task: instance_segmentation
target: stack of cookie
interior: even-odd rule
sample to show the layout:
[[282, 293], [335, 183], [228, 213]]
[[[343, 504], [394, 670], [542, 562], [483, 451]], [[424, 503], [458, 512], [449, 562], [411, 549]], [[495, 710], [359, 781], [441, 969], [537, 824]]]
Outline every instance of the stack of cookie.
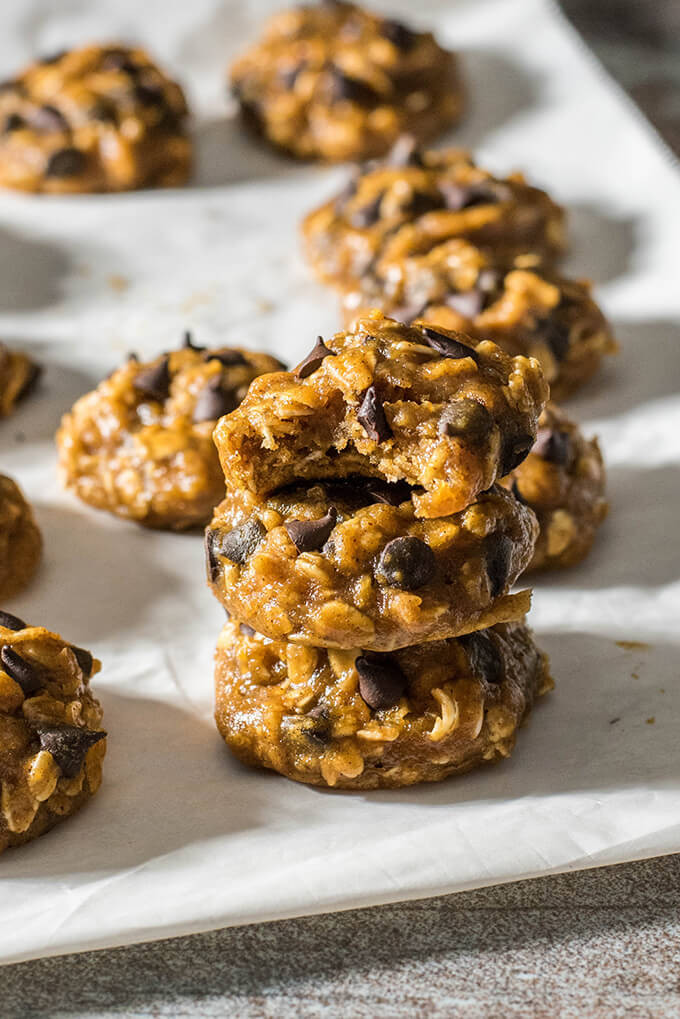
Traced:
[[536, 360], [506, 354], [488, 340], [477, 343], [453, 331], [400, 324], [374, 311], [325, 343], [321, 339], [296, 370], [256, 378], [239, 408], [220, 420], [214, 434], [227, 484], [227, 497], [217, 509], [206, 536], [208, 582], [230, 616], [218, 643], [216, 685], [218, 727], [231, 749], [245, 762], [267, 766], [302, 782], [346, 788], [391, 787], [440, 778], [510, 754], [518, 727], [536, 696], [550, 686], [546, 663], [524, 623], [530, 592], [510, 595], [509, 588], [531, 561], [538, 528], [532, 510], [495, 482], [517, 468], [533, 444], [548, 390]]

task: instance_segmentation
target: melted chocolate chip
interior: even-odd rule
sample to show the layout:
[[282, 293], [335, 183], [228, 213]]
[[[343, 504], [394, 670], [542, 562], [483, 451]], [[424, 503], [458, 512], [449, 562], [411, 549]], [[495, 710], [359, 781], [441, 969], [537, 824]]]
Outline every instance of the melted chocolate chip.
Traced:
[[5, 672], [19, 685], [26, 696], [30, 696], [37, 692], [44, 685], [36, 668], [9, 646], [3, 646], [0, 652], [0, 661]]
[[64, 116], [55, 106], [48, 104], [44, 104], [36, 110], [31, 117], [31, 124], [37, 131], [49, 132], [53, 131], [64, 132], [69, 130], [69, 126], [68, 122]]
[[355, 665], [359, 678], [359, 692], [362, 698], [369, 707], [374, 710], [384, 710], [394, 707], [399, 701], [407, 686], [407, 679], [395, 659], [389, 654], [368, 653], [360, 656], [356, 660]]
[[486, 569], [489, 581], [489, 589], [492, 600], [498, 597], [506, 590], [512, 558], [513, 544], [512, 540], [504, 535], [492, 534], [485, 541], [485, 553]]
[[536, 441], [530, 452], [539, 456], [543, 459], [559, 466], [566, 466], [570, 460], [571, 448], [571, 442], [569, 434], [563, 431], [546, 428], [539, 428]]
[[365, 81], [348, 75], [339, 68], [335, 66], [328, 72], [330, 76], [329, 97], [331, 102], [348, 101], [366, 107], [372, 107], [380, 101], [380, 94]]
[[467, 654], [472, 674], [476, 677], [484, 680], [490, 684], [500, 684], [505, 676], [504, 663], [495, 642], [487, 631], [477, 631], [459, 638]]
[[143, 395], [157, 401], [162, 402], [169, 396], [170, 388], [169, 356], [165, 355], [158, 363], [142, 370], [135, 377], [132, 383], [134, 388]]
[[369, 437], [379, 443], [385, 441], [391, 437], [392, 431], [386, 418], [382, 402], [373, 384], [364, 393], [361, 404], [357, 412], [357, 418]]
[[350, 221], [351, 225], [359, 229], [366, 228], [376, 223], [380, 217], [380, 210], [384, 192], [380, 192], [371, 202], [353, 212]]
[[465, 397], [452, 402], [447, 405], [441, 415], [438, 426], [438, 435], [452, 437], [464, 437], [479, 443], [488, 437], [494, 426], [493, 417], [484, 405], [471, 398]]
[[239, 623], [239, 630], [242, 635], [248, 638], [253, 638], [256, 634], [255, 629], [244, 623]]
[[458, 359], [469, 357], [476, 361], [477, 355], [474, 347], [469, 346], [457, 340], [430, 327], [422, 326], [421, 330], [428, 346], [443, 357]]
[[403, 52], [407, 51], [413, 47], [418, 39], [418, 35], [408, 27], [399, 21], [392, 19], [385, 19], [380, 26], [380, 33], [387, 39], [398, 49]]
[[7, 134], [25, 127], [26, 122], [23, 117], [16, 113], [10, 113], [5, 119], [2, 130], [3, 134]]
[[403, 481], [391, 482], [382, 481], [378, 479], [367, 478], [362, 480], [367, 493], [373, 501], [393, 506], [398, 506], [405, 502], [410, 500], [412, 492], [411, 487], [408, 483]]
[[408, 535], [396, 538], [388, 542], [383, 549], [376, 568], [375, 575], [380, 584], [399, 588], [405, 590], [416, 590], [429, 582], [436, 572], [436, 562], [434, 554], [429, 545], [417, 537]]
[[83, 152], [74, 147], [65, 147], [54, 152], [50, 157], [47, 164], [45, 172], [47, 177], [64, 177], [75, 176], [84, 171], [86, 164], [86, 158]]
[[328, 539], [337, 521], [337, 511], [334, 506], [330, 506], [328, 512], [318, 520], [292, 520], [284, 525], [289, 537], [300, 553], [321, 549]]
[[101, 740], [106, 737], [106, 732], [97, 732], [81, 727], [65, 724], [56, 724], [36, 723], [34, 728], [39, 740], [41, 749], [49, 752], [65, 778], [74, 778], [78, 774], [89, 749]]
[[318, 369], [323, 361], [328, 356], [335, 356], [333, 352], [325, 345], [321, 336], [318, 336], [314, 347], [306, 356], [294, 370], [295, 376], [300, 379], [304, 379]]
[[403, 167], [410, 166], [423, 167], [422, 157], [415, 136], [406, 134], [399, 137], [386, 157], [386, 165], [397, 167]]
[[18, 617], [4, 611], [0, 611], [0, 626], [13, 631], [18, 631], [27, 627], [26, 623]]
[[93, 663], [93, 655], [87, 650], [74, 645], [70, 645], [70, 649], [74, 654], [80, 669], [86, 678], [90, 677], [92, 673]]
[[220, 570], [219, 556], [223, 557], [238, 565], [244, 565], [247, 560], [267, 533], [266, 529], [258, 519], [252, 518], [242, 525], [226, 533], [219, 531], [206, 531], [206, 549], [208, 572], [211, 580], [215, 580]]
[[207, 421], [216, 421], [222, 416], [231, 412], [239, 405], [233, 393], [222, 388], [222, 379], [218, 376], [208, 382], [200, 392], [196, 400], [192, 417], [192, 422], [196, 424]]
[[523, 462], [530, 451], [534, 441], [532, 436], [528, 434], [523, 434], [518, 436], [509, 435], [503, 440], [498, 472], [498, 477], [503, 477], [510, 473]]
[[226, 367], [233, 367], [241, 365], [247, 365], [248, 361], [240, 351], [230, 348], [223, 348], [218, 350], [209, 350], [205, 352], [204, 357], [205, 361], [217, 360]]

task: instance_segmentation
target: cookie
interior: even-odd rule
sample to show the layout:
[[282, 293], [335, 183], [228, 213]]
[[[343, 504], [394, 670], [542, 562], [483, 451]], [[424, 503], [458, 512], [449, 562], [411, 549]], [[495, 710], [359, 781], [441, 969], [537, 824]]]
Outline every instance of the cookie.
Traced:
[[35, 573], [42, 555], [42, 537], [34, 518], [32, 509], [18, 486], [10, 477], [0, 474], [0, 598], [4, 600], [13, 596], [25, 587]]
[[384, 155], [403, 131], [413, 132], [420, 139], [431, 138], [459, 119], [464, 101], [456, 56], [440, 47], [430, 33], [417, 31], [400, 22], [371, 13], [350, 3], [328, 0], [278, 13], [267, 22], [261, 40], [240, 57], [231, 68], [231, 87], [247, 125], [275, 146], [296, 157], [330, 162], [357, 160]]
[[18, 403], [31, 392], [41, 374], [41, 368], [25, 354], [8, 348], [5, 344], [0, 342], [0, 419], [9, 416], [13, 411]]
[[189, 336], [182, 349], [161, 355], [150, 363], [139, 363], [135, 356], [92, 391], [78, 400], [70, 412], [64, 416], [57, 437], [60, 467], [65, 484], [88, 504], [150, 527], [181, 530], [208, 523], [215, 505], [224, 497], [224, 482], [211, 434], [218, 418], [238, 406], [252, 379], [261, 374], [284, 367], [278, 360], [266, 354], [231, 348], [207, 349], [193, 345]]
[[564, 250], [564, 211], [543, 191], [528, 184], [519, 172], [502, 179], [475, 165], [468, 153], [458, 150], [418, 151], [406, 139], [399, 142], [387, 160], [356, 173], [340, 193], [307, 216], [301, 225], [308, 263], [320, 279], [343, 290], [356, 286], [370, 269], [381, 279], [387, 279], [393, 266], [408, 257], [426, 254], [435, 246], [455, 238], [464, 239], [480, 247], [492, 249], [496, 258], [509, 262], [518, 254], [532, 253], [537, 261], [550, 263]]
[[89, 680], [102, 666], [88, 651], [70, 644], [45, 628], [30, 626], [6, 612], [0, 613], [0, 851], [30, 841], [46, 832], [63, 819], [75, 813], [99, 789], [107, 734], [100, 728], [103, 711], [89, 688]]
[[533, 444], [539, 415], [548, 393], [539, 365], [532, 358], [511, 358], [486, 340], [476, 346], [461, 333], [400, 324], [375, 312], [324, 343], [321, 339], [294, 372], [275, 373], [255, 381], [239, 408], [219, 421], [214, 436], [228, 486], [264, 495], [297, 481], [360, 475], [417, 487], [412, 498], [417, 517], [438, 517], [456, 513], [519, 464]]
[[386, 654], [366, 653], [362, 649], [330, 650], [269, 639], [229, 621], [222, 631], [216, 652], [216, 719], [219, 731], [234, 754], [246, 764], [267, 767], [297, 781], [343, 789], [391, 788], [438, 780], [510, 756], [518, 730], [537, 696], [552, 688], [546, 657], [538, 650], [524, 621], [502, 624], [455, 639], [431, 641]]
[[530, 562], [537, 534], [534, 515], [500, 487], [493, 488], [464, 510], [452, 516], [423, 520], [415, 516], [408, 487], [358, 478], [343, 482], [308, 482], [261, 499], [239, 490], [229, 490], [206, 533], [207, 571], [213, 591], [230, 614], [268, 636], [333, 647], [361, 647], [381, 651], [468, 631], [498, 620], [526, 614], [528, 593], [506, 599], [510, 587]]
[[572, 280], [537, 265], [534, 255], [517, 256], [509, 267], [498, 262], [493, 255], [458, 238], [436, 246], [424, 255], [407, 257], [393, 264], [383, 279], [375, 272], [368, 272], [357, 286], [343, 294], [343, 316], [347, 323], [374, 307], [403, 322], [421, 321], [464, 332], [477, 339], [490, 339], [509, 354], [535, 357], [540, 363], [554, 399], [562, 399], [583, 384], [597, 371], [603, 356], [615, 353], [618, 348], [606, 319], [592, 297], [590, 285], [586, 281]]
[[537, 440], [528, 457], [503, 483], [512, 490], [516, 497], [532, 509], [539, 522], [539, 535], [529, 569], [536, 570], [571, 566], [583, 560], [590, 550], [599, 527], [607, 515], [608, 505], [605, 496], [605, 470], [597, 439], [587, 440], [576, 425], [554, 404], [550, 403], [541, 417]]
[[0, 84], [0, 186], [32, 192], [66, 193], [87, 192], [115, 192], [147, 187], [184, 185], [190, 173], [192, 153], [186, 127], [187, 109], [182, 89], [158, 68], [143, 49], [113, 45], [92, 45], [60, 53], [33, 63], [16, 76]]

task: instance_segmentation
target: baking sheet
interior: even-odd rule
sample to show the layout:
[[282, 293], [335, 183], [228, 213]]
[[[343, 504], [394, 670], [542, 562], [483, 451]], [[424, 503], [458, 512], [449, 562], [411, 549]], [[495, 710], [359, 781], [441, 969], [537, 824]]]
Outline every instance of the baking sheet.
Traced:
[[0, 469], [17, 477], [35, 503], [47, 546], [40, 578], [10, 609], [93, 650], [105, 664], [96, 682], [110, 736], [104, 786], [89, 808], [45, 838], [0, 859], [0, 960], [4, 962], [276, 918], [410, 898], [680, 850], [680, 780], [678, 775], [680, 550], [677, 534], [680, 450], [680, 290], [677, 284], [680, 184], [671, 156], [546, 0], [435, 0], [375, 2], [374, 6], [436, 27], [443, 40], [463, 50], [471, 94], [471, 116], [454, 138], [475, 147], [484, 163], [502, 173], [519, 166], [571, 207], [572, 270], [596, 279], [599, 296], [617, 326], [623, 353], [569, 408], [601, 436], [610, 471], [611, 515], [585, 565], [537, 583], [532, 621], [552, 659], [558, 689], [540, 704], [509, 763], [432, 787], [354, 794], [314, 790], [242, 768], [225, 751], [211, 722], [211, 657], [223, 615], [203, 585], [201, 537], [149, 533], [89, 510], [59, 490], [52, 437], [61, 413], [132, 348], [147, 356], [174, 344], [188, 326], [201, 344], [246, 343], [294, 361], [338, 322], [334, 296], [313, 283], [298, 254], [296, 226], [303, 213], [333, 190], [343, 172], [296, 166], [258, 148], [225, 115], [222, 68], [276, 5], [268, 0], [195, 0], [190, 4], [120, 0], [6, 0], [0, 18], [0, 66], [8, 73], [32, 55], [96, 38], [139, 39], [180, 75], [198, 112], [199, 173], [185, 190], [105, 197], [47, 199], [0, 193], [0, 336], [33, 352], [48, 367], [43, 389], [0, 431]]

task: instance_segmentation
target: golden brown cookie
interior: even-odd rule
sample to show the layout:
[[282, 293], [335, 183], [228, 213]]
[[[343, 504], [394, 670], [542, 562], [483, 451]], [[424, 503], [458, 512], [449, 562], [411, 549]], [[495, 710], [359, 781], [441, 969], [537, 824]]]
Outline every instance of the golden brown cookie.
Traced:
[[510, 756], [518, 729], [538, 695], [552, 688], [547, 659], [536, 647], [524, 621], [498, 625], [460, 638], [414, 645], [388, 654], [363, 653], [361, 649], [329, 650], [269, 639], [230, 621], [223, 629], [216, 652], [216, 720], [220, 732], [233, 753], [246, 764], [267, 767], [299, 782], [345, 789], [392, 788], [441, 779]]
[[266, 24], [262, 38], [236, 61], [231, 69], [231, 86], [247, 124], [277, 147], [297, 157], [332, 162], [363, 159], [384, 154], [403, 131], [410, 131], [420, 139], [432, 138], [459, 118], [464, 100], [456, 56], [440, 47], [430, 32], [418, 32], [400, 22], [374, 14], [341, 0], [327, 0], [277, 13]]
[[86, 503], [150, 527], [180, 530], [208, 523], [215, 505], [224, 497], [224, 482], [211, 434], [218, 418], [238, 406], [252, 379], [261, 374], [284, 367], [278, 360], [266, 354], [233, 348], [210, 349], [194, 346], [188, 336], [184, 348], [163, 355], [144, 365], [133, 358], [80, 400], [63, 419], [57, 435], [61, 473], [66, 484]]
[[228, 486], [264, 495], [300, 480], [361, 475], [414, 486], [413, 502], [417, 516], [434, 517], [455, 514], [521, 462], [533, 443], [538, 417], [547, 397], [547, 387], [536, 360], [510, 357], [487, 341], [475, 346], [462, 334], [400, 324], [375, 312], [324, 342], [320, 341], [294, 372], [273, 373], [254, 382], [240, 408], [220, 420], [214, 435]]
[[303, 222], [302, 231], [308, 262], [320, 279], [344, 290], [355, 286], [370, 269], [380, 280], [388, 278], [394, 264], [400, 265], [404, 258], [428, 253], [435, 246], [454, 238], [465, 239], [478, 246], [493, 249], [496, 258], [509, 261], [518, 254], [532, 253], [539, 260], [550, 262], [564, 249], [564, 211], [543, 191], [528, 184], [519, 172], [502, 179], [475, 165], [468, 154], [459, 150], [430, 150], [420, 152], [402, 139], [387, 160], [355, 174], [342, 192], [309, 214]]
[[608, 505], [605, 496], [605, 470], [597, 439], [586, 440], [578, 426], [551, 402], [542, 415], [537, 440], [528, 458], [502, 483], [511, 489], [516, 497], [534, 510], [539, 523], [539, 534], [530, 570], [572, 566], [581, 561], [589, 552], [598, 528], [607, 515]]
[[498, 263], [493, 254], [458, 238], [436, 246], [424, 255], [411, 256], [392, 264], [384, 278], [372, 271], [343, 296], [343, 312], [346, 323], [374, 307], [403, 322], [421, 321], [464, 332], [478, 339], [490, 339], [511, 355], [523, 354], [538, 359], [555, 399], [563, 398], [581, 385], [595, 373], [603, 357], [618, 350], [608, 323], [592, 297], [588, 282], [568, 279], [537, 265], [535, 255], [517, 256], [509, 267]]
[[182, 89], [156, 66], [144, 50], [116, 45], [92, 45], [57, 54], [32, 64], [15, 77], [0, 84], [0, 186], [34, 192], [66, 193], [81, 192], [113, 192], [140, 188], [182, 185], [187, 181], [191, 167], [191, 144], [186, 130], [187, 109]]
[[0, 342], [0, 419], [9, 416], [21, 400], [30, 393], [41, 374], [41, 368], [24, 353], [9, 349], [4, 343]]
[[34, 575], [42, 555], [42, 537], [35, 521], [32, 509], [18, 486], [11, 478], [0, 474], [0, 598], [4, 600], [15, 595], [29, 582]]
[[206, 534], [208, 576], [214, 593], [230, 614], [268, 636], [328, 647], [358, 647], [382, 652], [424, 641], [453, 636], [526, 614], [530, 592], [506, 598], [510, 587], [530, 562], [537, 533], [534, 515], [501, 487], [494, 487], [467, 508], [450, 517], [416, 518], [408, 486], [355, 477], [345, 482], [308, 482], [261, 499], [241, 490], [228, 491]]
[[44, 628], [30, 626], [8, 613], [0, 613], [0, 851], [30, 841], [46, 832], [61, 820], [75, 813], [99, 788], [107, 734], [100, 729], [102, 714], [101, 707], [90, 691], [89, 680], [102, 666], [88, 651], [69, 644]]

